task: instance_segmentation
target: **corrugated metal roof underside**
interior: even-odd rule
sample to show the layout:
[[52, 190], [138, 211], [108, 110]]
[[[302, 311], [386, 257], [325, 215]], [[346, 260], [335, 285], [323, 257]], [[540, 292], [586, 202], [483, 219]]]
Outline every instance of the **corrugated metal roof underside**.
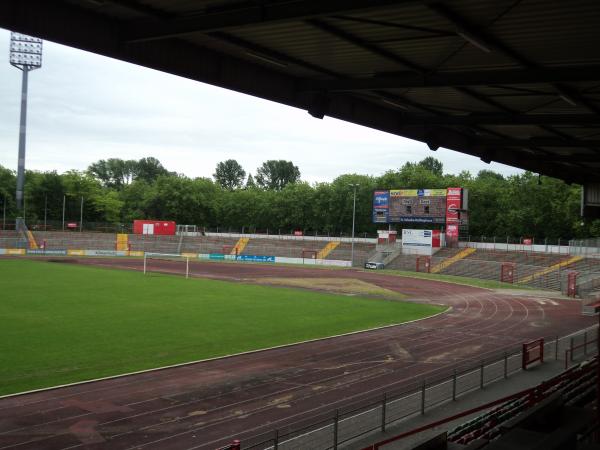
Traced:
[[[598, 178], [600, 162], [600, 32], [600, 3], [596, 0], [468, 0], [434, 3], [412, 0], [396, 2], [354, 0], [325, 2], [310, 0], [261, 1], [219, 0], [65, 0], [60, 3], [116, 24], [123, 46], [109, 55], [128, 60], [244, 92], [309, 109], [314, 105], [325, 113], [348, 120], [461, 151], [502, 162], [572, 180]], [[204, 74], [195, 75], [187, 65], [183, 73], [169, 58], [165, 49], [175, 48], [185, 42], [211, 63], [217, 54], [230, 59], [217, 62]], [[77, 35], [52, 30], [48, 37], [77, 46]], [[562, 73], [543, 81], [538, 74], [549, 68], [570, 69], [563, 82]], [[248, 75], [236, 71], [247, 66], [252, 76], [264, 75], [264, 79], [256, 79], [256, 89], [249, 89]], [[44, 26], [40, 21], [23, 27], [28, 31], [36, 31], [44, 38]], [[468, 75], [466, 82], [448, 77], [455, 73]], [[382, 75], [397, 76], [397, 81], [381, 83]], [[142, 33], [135, 40], [126, 41], [130, 30]], [[24, 18], [14, 14], [16, 29]], [[271, 93], [268, 85], [277, 86], [277, 93]], [[290, 85], [295, 91], [280, 95]]]

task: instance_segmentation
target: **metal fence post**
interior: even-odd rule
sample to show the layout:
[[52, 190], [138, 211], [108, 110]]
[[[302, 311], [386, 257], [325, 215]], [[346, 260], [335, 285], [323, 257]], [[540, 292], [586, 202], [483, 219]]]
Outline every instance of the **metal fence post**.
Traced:
[[560, 337], [556, 336], [555, 343], [555, 360], [558, 360], [559, 344], [559, 338]]
[[574, 339], [572, 336], [570, 339], [570, 361], [573, 361], [573, 357], [574, 343]]
[[425, 378], [422, 383], [421, 396], [421, 415], [424, 415], [425, 413], [425, 403], [426, 387], [426, 383]]
[[584, 331], [584, 355], [587, 355], [587, 331]]
[[275, 430], [274, 443], [273, 449], [276, 450], [278, 450], [279, 438], [279, 431], [277, 430]]
[[508, 377], [508, 358], [506, 350], [504, 353], [504, 378], [507, 379]]
[[480, 363], [480, 389], [483, 389], [484, 387], [484, 363], [483, 359]]
[[457, 378], [457, 373], [456, 369], [453, 370], [452, 389], [452, 400], [454, 401], [456, 400], [456, 396]]
[[384, 392], [382, 399], [382, 407], [381, 426], [381, 431], [385, 433], [386, 423], [386, 412], [387, 398], [387, 394]]
[[339, 411], [340, 410], [336, 409], [334, 420], [333, 439], [333, 449], [336, 450], [338, 449], [338, 433], [339, 415]]

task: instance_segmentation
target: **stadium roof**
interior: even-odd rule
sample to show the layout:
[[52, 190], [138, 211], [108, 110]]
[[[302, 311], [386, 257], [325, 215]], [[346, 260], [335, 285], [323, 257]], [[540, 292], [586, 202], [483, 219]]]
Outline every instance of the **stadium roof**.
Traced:
[[0, 26], [53, 41], [307, 110], [313, 117], [329, 116], [425, 142], [432, 150], [443, 147], [566, 180], [586, 184], [600, 179], [600, 2], [596, 0], [466, 0], [462, 1], [388, 0], [121, 0], [4, 0], [0, 2]]

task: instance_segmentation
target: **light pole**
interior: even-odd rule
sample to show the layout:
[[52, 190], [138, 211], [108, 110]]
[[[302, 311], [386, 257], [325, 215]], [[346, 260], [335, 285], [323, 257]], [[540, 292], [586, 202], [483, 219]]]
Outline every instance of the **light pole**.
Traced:
[[351, 266], [355, 265], [354, 264], [354, 247], [355, 225], [355, 221], [356, 199], [356, 191], [360, 184], [354, 183], [353, 184], [349, 184], [349, 186], [353, 188], [353, 207], [352, 228], [351, 249]]
[[28, 82], [28, 72], [36, 69], [42, 67], [42, 40], [38, 38], [32, 37], [19, 33], [11, 32], [10, 55], [10, 64], [22, 71], [22, 80], [21, 103], [20, 122], [17, 179], [16, 196], [16, 201], [17, 211], [21, 212], [23, 208], [23, 195], [25, 168], [26, 128], [27, 106]]
[[2, 230], [6, 230], [6, 194], [4, 194], [3, 201], [3, 217]]
[[81, 232], [82, 230], [83, 212], [83, 208], [84, 198], [85, 197], [81, 196], [81, 200], [80, 215], [79, 231]]

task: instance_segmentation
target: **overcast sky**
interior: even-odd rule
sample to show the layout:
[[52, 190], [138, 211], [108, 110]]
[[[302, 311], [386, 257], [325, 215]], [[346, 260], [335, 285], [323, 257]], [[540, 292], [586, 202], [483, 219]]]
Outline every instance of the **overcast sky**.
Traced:
[[[453, 173], [468, 170], [475, 174], [482, 169], [491, 169], [504, 174], [520, 173], [518, 169], [494, 163], [486, 165], [477, 158], [444, 149], [432, 153], [425, 144], [329, 118], [319, 120], [300, 110], [45, 41], [42, 68], [30, 73], [26, 167], [33, 170], [62, 172], [71, 169], [84, 170], [94, 161], [108, 158], [137, 159], [148, 156], [157, 157], [167, 169], [193, 177], [211, 177], [218, 162], [234, 158], [252, 175], [264, 160], [286, 158], [298, 166], [305, 182], [331, 181], [340, 174], [349, 173], [376, 175], [401, 167], [406, 161], [417, 161], [432, 155], [442, 161], [446, 172]], [[0, 164], [16, 171], [18, 142], [21, 72], [8, 63], [10, 32], [0, 29]]]

